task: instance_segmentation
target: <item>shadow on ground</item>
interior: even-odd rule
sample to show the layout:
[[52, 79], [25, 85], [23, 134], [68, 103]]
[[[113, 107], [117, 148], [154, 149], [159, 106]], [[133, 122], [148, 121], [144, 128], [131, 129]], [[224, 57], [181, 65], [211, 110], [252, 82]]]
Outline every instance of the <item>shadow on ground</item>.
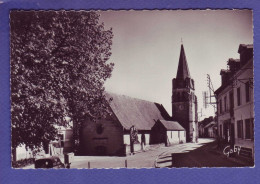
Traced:
[[174, 153], [172, 156], [172, 165], [171, 167], [179, 168], [184, 167], [200, 167], [198, 168], [205, 167], [250, 167], [255, 165], [252, 161], [249, 161], [239, 157], [229, 158], [222, 153], [222, 151], [217, 149], [216, 147], [217, 143], [215, 142], [211, 142], [213, 143], [209, 143], [202, 146], [197, 149], [184, 153]]

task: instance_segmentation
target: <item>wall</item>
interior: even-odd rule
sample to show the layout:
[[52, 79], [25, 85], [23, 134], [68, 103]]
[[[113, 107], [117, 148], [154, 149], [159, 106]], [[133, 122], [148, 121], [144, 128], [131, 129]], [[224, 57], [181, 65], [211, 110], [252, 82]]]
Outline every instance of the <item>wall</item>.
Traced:
[[[189, 88], [184, 88], [180, 89], [173, 89], [173, 94], [172, 99], [173, 97], [172, 108], [172, 116], [174, 121], [178, 121], [185, 129], [187, 134], [186, 135], [186, 140], [189, 142], [195, 142], [198, 135], [197, 110], [196, 97], [193, 90]], [[185, 98], [182, 102], [182, 100], [176, 100], [176, 94], [178, 94], [178, 93], [182, 94], [186, 97]]]
[[166, 130], [164, 126], [159, 122], [156, 122], [154, 126], [152, 127], [151, 132], [151, 140], [150, 144], [156, 144], [165, 143], [166, 134]]
[[[231, 84], [222, 90], [218, 95], [218, 133], [222, 132], [222, 138], [224, 138], [224, 125], [223, 125], [225, 121], [230, 121], [231, 125], [234, 125], [234, 136], [235, 140], [234, 141], [235, 145], [243, 147], [250, 148], [254, 150], [254, 138], [246, 139], [245, 136], [246, 132], [245, 125], [245, 120], [248, 119], [254, 118], [254, 102], [253, 85], [251, 85], [250, 92], [249, 94], [250, 98], [249, 102], [246, 102], [246, 95], [245, 84], [251, 77], [251, 81], [253, 77], [253, 59], [252, 59], [246, 63], [240, 70], [235, 73], [232, 84]], [[234, 100], [234, 115], [232, 116], [230, 112], [230, 105], [229, 92], [233, 92]], [[239, 119], [243, 121], [243, 136], [242, 138], [238, 138], [238, 123]], [[240, 105], [238, 105], [237, 90], [240, 86]], [[227, 99], [227, 110], [225, 111], [224, 103], [224, 99], [225, 95]], [[220, 113], [220, 105], [219, 100], [222, 99], [222, 113]], [[220, 125], [222, 125], [222, 129], [220, 131]]]
[[[225, 138], [227, 139], [224, 134], [224, 123], [228, 121], [230, 121], [230, 123], [234, 123], [234, 121], [235, 120], [231, 119], [230, 112], [230, 106], [229, 101], [230, 103], [229, 94], [232, 90], [233, 92], [233, 89], [231, 85], [229, 85], [221, 91], [222, 92], [218, 94], [217, 99], [218, 104], [217, 108], [218, 116], [218, 131], [219, 137], [221, 132], [222, 134], [221, 136], [224, 140]], [[226, 97], [227, 104], [226, 105], [226, 109], [225, 111], [224, 102], [224, 98]], [[222, 102], [222, 113], [220, 110], [220, 99]]]
[[[111, 120], [100, 120], [96, 122], [89, 121], [85, 122], [81, 133], [81, 140], [80, 138], [81, 143], [82, 153], [84, 155], [123, 155], [125, 150], [124, 146], [123, 137], [123, 130], [122, 126], [118, 122]], [[102, 125], [103, 129], [101, 133], [97, 131], [98, 127], [100, 127]]]
[[[236, 145], [237, 145], [248, 148], [252, 148], [254, 147], [254, 143], [253, 139], [246, 139], [245, 136], [246, 132], [245, 125], [245, 120], [248, 119], [254, 118], [254, 99], [253, 88], [250, 88], [250, 98], [249, 102], [246, 102], [246, 97], [245, 84], [243, 84], [249, 80], [249, 78], [253, 78], [253, 61], [251, 60], [244, 66], [242, 67], [246, 69], [241, 70], [236, 77], [239, 79], [245, 79], [243, 80], [239, 80], [236, 85], [234, 90], [235, 104], [234, 110], [235, 122], [235, 135]], [[243, 138], [238, 138], [238, 130], [237, 121], [239, 120], [243, 120]], [[240, 87], [241, 100], [241, 104], [242, 105], [238, 106], [237, 101], [237, 90], [235, 90], [239, 87]]]
[[64, 153], [74, 152], [73, 151], [73, 130], [71, 129], [67, 129], [65, 132], [64, 148]]
[[[123, 140], [126, 147], [126, 154], [129, 154], [130, 152], [130, 135], [127, 133], [126, 133], [123, 135], [123, 139], [125, 140]], [[135, 143], [134, 146], [134, 151], [140, 151], [142, 149], [141, 144], [141, 136], [142, 134], [140, 133], [138, 133], [138, 143]], [[145, 137], [145, 144], [148, 145], [150, 144], [150, 134], [148, 133], [143, 134], [146, 136]]]
[[178, 144], [182, 142], [183, 143], [187, 142], [186, 141], [186, 137], [184, 131], [172, 131], [168, 130], [167, 132], [167, 136], [170, 143], [171, 144]]
[[[130, 145], [130, 135], [125, 133], [124, 136], [124, 144], [129, 145]], [[145, 134], [145, 141], [146, 145], [149, 145], [150, 143], [150, 134], [146, 133]], [[138, 133], [138, 140], [141, 144], [141, 133]]]
[[16, 160], [26, 159], [31, 158], [33, 158], [32, 151], [29, 149], [26, 150], [25, 145], [22, 145], [16, 148]]

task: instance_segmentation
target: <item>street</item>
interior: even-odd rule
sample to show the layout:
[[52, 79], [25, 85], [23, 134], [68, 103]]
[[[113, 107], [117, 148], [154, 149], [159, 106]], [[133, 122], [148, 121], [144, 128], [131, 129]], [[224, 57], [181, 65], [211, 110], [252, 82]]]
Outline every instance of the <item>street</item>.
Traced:
[[[134, 155], [129, 155], [125, 157], [94, 156], [75, 156], [70, 168], [135, 168], [148, 168], [179, 167], [242, 167], [247, 165], [242, 162], [237, 162], [235, 159], [227, 158], [219, 152], [212, 150], [212, 148], [215, 144], [213, 139], [199, 139], [199, 143], [187, 143], [183, 144], [173, 145], [169, 147], [164, 147], [164, 145], [158, 145], [154, 147], [147, 151], [138, 153]], [[172, 153], [177, 153], [174, 157], [173, 166], [172, 163]]]
[[[213, 139], [204, 138], [200, 138], [197, 143], [189, 143], [173, 145], [169, 147], [165, 147], [164, 144], [156, 145], [152, 145], [147, 151], [143, 152], [138, 152], [134, 155], [129, 155], [125, 157], [109, 156], [74, 156], [72, 161], [71, 168], [82, 168], [91, 169], [95, 168], [99, 169], [104, 168], [154, 168], [195, 167], [240, 167], [253, 166], [248, 163], [238, 158], [228, 158], [224, 156], [221, 150], [213, 149], [216, 145]], [[24, 169], [33, 169], [35, 165], [29, 165], [31, 166], [24, 167]], [[65, 158], [61, 157], [61, 161], [63, 162]], [[174, 155], [172, 158], [172, 153]]]

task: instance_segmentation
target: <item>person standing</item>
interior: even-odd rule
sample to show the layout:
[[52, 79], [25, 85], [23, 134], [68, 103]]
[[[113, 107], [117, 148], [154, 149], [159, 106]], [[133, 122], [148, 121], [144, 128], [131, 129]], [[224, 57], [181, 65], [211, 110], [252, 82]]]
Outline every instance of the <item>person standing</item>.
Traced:
[[145, 139], [145, 135], [146, 134], [142, 133], [141, 138], [141, 147], [143, 151], [145, 151], [145, 147], [146, 143]]

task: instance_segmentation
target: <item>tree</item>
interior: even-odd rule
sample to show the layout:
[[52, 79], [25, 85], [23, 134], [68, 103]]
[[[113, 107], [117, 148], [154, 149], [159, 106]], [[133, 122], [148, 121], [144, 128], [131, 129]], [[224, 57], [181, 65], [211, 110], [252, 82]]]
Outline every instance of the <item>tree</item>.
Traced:
[[104, 24], [99, 22], [99, 16], [96, 12], [78, 11], [11, 11], [10, 16], [11, 38], [11, 94], [12, 148], [24, 144], [31, 149], [37, 149], [41, 147], [43, 143], [48, 143], [56, 138], [57, 132], [56, 125], [61, 126], [67, 126], [68, 123], [63, 119], [67, 116], [74, 122], [75, 140], [78, 140], [80, 124], [87, 119], [94, 120], [109, 113], [104, 94], [104, 81], [111, 76], [114, 64], [108, 62], [111, 53], [112, 37], [112, 29], [105, 31]]

